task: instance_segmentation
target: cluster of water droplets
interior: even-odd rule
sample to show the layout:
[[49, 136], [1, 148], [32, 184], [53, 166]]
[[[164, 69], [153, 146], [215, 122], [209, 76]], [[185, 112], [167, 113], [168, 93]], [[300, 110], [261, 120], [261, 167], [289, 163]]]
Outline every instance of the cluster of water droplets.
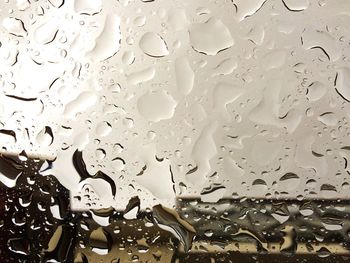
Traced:
[[[177, 198], [197, 197], [203, 202], [214, 203], [221, 199], [239, 197], [278, 199], [295, 198], [299, 200], [319, 198], [332, 199], [349, 198], [349, 175], [350, 141], [349, 137], [350, 99], [349, 29], [350, 5], [347, 1], [285, 0], [181, 1], [168, 2], [164, 0], [146, 1], [59, 0], [37, 1], [5, 1], [1, 10], [0, 81], [0, 138], [2, 154], [13, 154], [32, 159], [41, 159], [38, 177], [53, 175], [70, 193], [72, 210], [107, 209], [124, 210], [135, 196], [139, 197], [138, 208], [142, 210], [153, 208], [153, 221], [160, 225], [171, 218], [172, 228], [187, 250], [196, 230], [166, 208], [175, 208]], [[0, 181], [11, 189], [15, 187], [20, 174], [12, 178], [0, 172]], [[99, 228], [90, 233], [91, 240], [109, 240], [103, 229]]]

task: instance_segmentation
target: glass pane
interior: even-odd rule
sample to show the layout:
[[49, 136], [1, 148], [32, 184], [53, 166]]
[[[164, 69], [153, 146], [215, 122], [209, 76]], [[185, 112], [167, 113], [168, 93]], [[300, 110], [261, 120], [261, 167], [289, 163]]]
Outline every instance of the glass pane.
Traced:
[[350, 137], [350, 83], [349, 42], [350, 2], [346, 0], [235, 0], [228, 1], [196, 0], [186, 1], [154, 0], [46, 0], [4, 0], [0, 10], [0, 195], [1, 199], [0, 262], [215, 262], [250, 262], [310, 260], [349, 261]]

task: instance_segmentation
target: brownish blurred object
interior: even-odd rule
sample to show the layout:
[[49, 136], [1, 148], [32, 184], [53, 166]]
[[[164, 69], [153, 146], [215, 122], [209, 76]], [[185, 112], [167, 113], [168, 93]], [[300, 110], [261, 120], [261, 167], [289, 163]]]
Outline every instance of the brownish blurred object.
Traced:
[[[139, 211], [136, 219], [128, 220], [123, 217], [124, 212], [111, 209], [105, 209], [83, 212], [71, 211], [69, 204], [69, 192], [60, 185], [55, 177], [40, 175], [39, 171], [42, 161], [28, 158], [21, 160], [14, 156], [1, 156], [0, 157], [0, 172], [12, 180], [18, 176], [16, 184], [11, 188], [1, 185], [0, 200], [1, 204], [0, 253], [1, 262], [49, 262], [53, 260], [61, 262], [211, 262], [293, 262], [297, 259], [301, 262], [349, 262], [349, 202], [345, 200], [279, 200], [223, 199], [216, 203], [203, 203], [198, 199], [177, 199], [177, 210], [179, 215], [195, 228], [196, 233], [191, 249], [186, 253], [183, 249], [183, 245], [173, 234], [160, 228], [155, 224], [151, 212]], [[97, 217], [108, 219], [108, 225], [100, 226], [93, 217]], [[338, 223], [342, 229], [327, 231], [324, 226]], [[299, 213], [304, 209], [314, 211], [308, 216], [304, 216]], [[288, 217], [282, 224], [275, 215]], [[55, 206], [56, 214], [52, 211]]]

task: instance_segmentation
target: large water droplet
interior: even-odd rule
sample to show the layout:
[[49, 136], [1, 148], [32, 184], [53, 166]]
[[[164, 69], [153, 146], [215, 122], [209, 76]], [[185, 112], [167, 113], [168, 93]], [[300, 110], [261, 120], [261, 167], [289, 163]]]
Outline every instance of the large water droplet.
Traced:
[[153, 57], [161, 57], [165, 56], [169, 54], [168, 48], [166, 43], [161, 36], [153, 32], [146, 32], [141, 38], [139, 42], [139, 45], [142, 51], [146, 54]]
[[140, 113], [143, 116], [148, 120], [155, 122], [158, 122], [162, 120], [171, 119], [174, 114], [177, 103], [170, 94], [165, 91], [161, 90], [156, 90], [158, 91], [148, 92], [140, 97], [137, 103], [137, 106]]
[[190, 40], [193, 47], [196, 51], [203, 53], [207, 55], [215, 55], [219, 52], [228, 48], [233, 47], [234, 41], [229, 30], [223, 22], [219, 19], [213, 17], [204, 23], [193, 24], [190, 28], [189, 32], [190, 36]]

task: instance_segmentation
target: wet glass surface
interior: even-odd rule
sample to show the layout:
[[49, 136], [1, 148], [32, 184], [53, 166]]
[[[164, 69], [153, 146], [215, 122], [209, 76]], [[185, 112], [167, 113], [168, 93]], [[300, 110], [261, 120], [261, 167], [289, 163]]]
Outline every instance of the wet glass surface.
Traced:
[[0, 262], [220, 262], [300, 262], [349, 262], [350, 168], [350, 83], [350, 2], [346, 0], [193, 0], [189, 1], [151, 0], [45, 0], [4, 0], [0, 6]]

